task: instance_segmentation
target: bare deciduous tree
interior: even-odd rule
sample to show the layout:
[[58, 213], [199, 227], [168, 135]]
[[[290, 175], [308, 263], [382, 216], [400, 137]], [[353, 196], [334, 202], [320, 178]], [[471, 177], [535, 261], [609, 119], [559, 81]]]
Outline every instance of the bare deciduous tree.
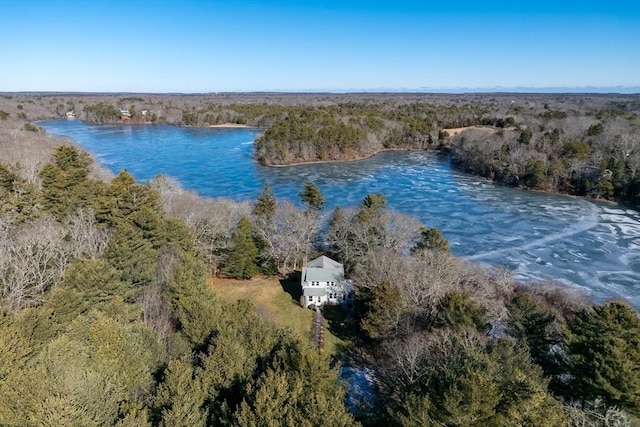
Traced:
[[151, 326], [165, 346], [165, 351], [168, 351], [170, 338], [173, 331], [173, 328], [170, 316], [170, 308], [164, 297], [158, 284], [152, 284], [144, 288], [139, 297], [138, 300], [142, 308], [142, 318], [143, 322]]
[[355, 270], [354, 277], [360, 287], [374, 287], [386, 282], [391, 284], [400, 290], [403, 302], [408, 309], [415, 313], [428, 313], [432, 311], [440, 300], [447, 292], [458, 288], [461, 274], [459, 261], [449, 252], [424, 250], [413, 256], [405, 255], [401, 253], [388, 250], [379, 249], [373, 251], [368, 255], [367, 262]]
[[191, 204], [192, 210], [184, 221], [193, 229], [197, 249], [211, 270], [213, 275], [217, 274], [219, 266], [232, 245], [232, 235], [240, 219], [249, 215], [250, 207], [248, 203], [239, 203], [221, 198], [220, 200], [202, 200], [197, 204]]
[[413, 247], [419, 238], [421, 223], [413, 217], [391, 211], [387, 209], [381, 209], [374, 215], [364, 220], [359, 215], [358, 211], [351, 209], [339, 210], [339, 218], [334, 217], [330, 224], [327, 234], [327, 242], [332, 251], [349, 267], [354, 268], [360, 263], [366, 262], [366, 259], [373, 250], [379, 248], [406, 253]]
[[433, 315], [439, 302], [449, 291], [456, 290], [459, 286], [461, 273], [459, 260], [448, 252], [442, 251], [423, 250], [418, 252], [416, 256], [410, 257], [406, 281], [400, 285], [405, 302], [416, 312]]
[[86, 208], [81, 208], [67, 217], [64, 222], [70, 240], [72, 256], [77, 259], [90, 258], [94, 259], [100, 256], [107, 247], [109, 234], [108, 230], [103, 227], [99, 227], [96, 222], [93, 210]]
[[487, 316], [498, 319], [502, 319], [506, 316], [507, 310], [505, 305], [512, 295], [515, 285], [511, 271], [505, 268], [494, 268], [490, 269], [480, 264], [468, 261], [461, 263], [460, 272], [460, 290], [467, 291], [486, 311]]
[[573, 405], [565, 405], [565, 410], [569, 417], [568, 426], [573, 427], [632, 427], [630, 417], [622, 410], [616, 407], [600, 408], [597, 410], [587, 408], [583, 408]]
[[226, 199], [218, 199], [214, 200], [203, 198], [192, 192], [182, 189], [177, 181], [159, 175], [150, 183], [151, 187], [158, 191], [166, 213], [171, 216], [181, 219], [192, 229], [197, 249], [211, 270], [212, 275], [216, 275], [220, 264], [226, 253], [231, 247], [231, 236], [241, 217], [249, 217], [251, 210], [249, 203], [245, 202], [237, 202]]
[[41, 218], [26, 226], [11, 230], [0, 237], [0, 299], [3, 306], [15, 311], [42, 303], [45, 291], [62, 275], [71, 259], [71, 254], [67, 244], [64, 239], [65, 235], [63, 227], [51, 217], [46, 216]]
[[385, 356], [385, 363], [380, 366], [380, 370], [384, 371], [382, 376], [385, 380], [385, 386], [395, 389], [407, 387], [411, 387], [416, 383], [424, 379], [429, 372], [426, 364], [429, 348], [427, 334], [418, 332], [405, 337], [385, 342], [382, 352]]
[[300, 261], [311, 252], [319, 228], [320, 218], [316, 212], [306, 212], [299, 209], [287, 201], [279, 201], [274, 215], [269, 218], [254, 215], [254, 231], [261, 240], [266, 243], [264, 251], [266, 256], [275, 261], [280, 273], [285, 274], [298, 267]]

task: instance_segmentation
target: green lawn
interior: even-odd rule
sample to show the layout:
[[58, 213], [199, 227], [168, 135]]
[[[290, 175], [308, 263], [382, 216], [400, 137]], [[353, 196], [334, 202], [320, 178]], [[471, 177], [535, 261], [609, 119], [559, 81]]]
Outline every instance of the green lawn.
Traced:
[[[246, 281], [212, 278], [213, 289], [227, 301], [232, 302], [241, 299], [248, 299], [253, 303], [259, 315], [280, 327], [289, 328], [300, 335], [304, 340], [309, 341], [312, 322], [312, 312], [300, 306], [298, 302], [299, 294], [299, 286], [296, 280], [279, 280], [275, 278], [256, 278]], [[340, 339], [328, 329], [333, 329], [336, 317], [340, 319], [340, 315], [331, 310], [327, 320], [327, 328], [325, 332], [325, 350], [328, 354], [337, 355], [343, 350], [349, 347], [348, 334], [339, 333]], [[341, 324], [338, 319], [337, 324]]]

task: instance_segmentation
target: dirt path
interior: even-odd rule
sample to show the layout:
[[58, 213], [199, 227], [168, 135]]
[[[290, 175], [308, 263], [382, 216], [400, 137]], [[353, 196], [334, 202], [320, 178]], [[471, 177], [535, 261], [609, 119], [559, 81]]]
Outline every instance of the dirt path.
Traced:
[[312, 330], [312, 336], [311, 338], [312, 344], [317, 351], [322, 352], [324, 349], [324, 319], [321, 312], [319, 310], [314, 312]]

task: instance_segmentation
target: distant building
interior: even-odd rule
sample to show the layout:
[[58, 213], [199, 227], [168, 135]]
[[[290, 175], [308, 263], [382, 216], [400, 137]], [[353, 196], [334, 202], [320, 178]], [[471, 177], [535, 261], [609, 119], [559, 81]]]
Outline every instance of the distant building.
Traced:
[[73, 111], [68, 111], [67, 113], [66, 111], [66, 116], [67, 120], [71, 120], [75, 119], [75, 112]]
[[121, 119], [127, 119], [131, 118], [131, 112], [130, 114], [129, 110], [123, 110], [125, 109], [121, 110], [120, 109]]
[[341, 305], [345, 308], [353, 304], [353, 282], [345, 278], [343, 265], [325, 256], [321, 256], [311, 261], [302, 269], [301, 282], [302, 293], [301, 300], [302, 307], [309, 307], [310, 305], [321, 306], [325, 304]]

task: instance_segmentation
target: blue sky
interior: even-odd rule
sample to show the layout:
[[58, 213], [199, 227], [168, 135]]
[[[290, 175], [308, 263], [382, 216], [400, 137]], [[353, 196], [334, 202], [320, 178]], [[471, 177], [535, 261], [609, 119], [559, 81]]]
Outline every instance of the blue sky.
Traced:
[[300, 90], [414, 90], [425, 88], [601, 87], [622, 86], [640, 87], [640, 1], [614, 0], [586, 1], [402, 1], [212, 1], [94, 0], [88, 1], [0, 0], [0, 91], [190, 92]]

